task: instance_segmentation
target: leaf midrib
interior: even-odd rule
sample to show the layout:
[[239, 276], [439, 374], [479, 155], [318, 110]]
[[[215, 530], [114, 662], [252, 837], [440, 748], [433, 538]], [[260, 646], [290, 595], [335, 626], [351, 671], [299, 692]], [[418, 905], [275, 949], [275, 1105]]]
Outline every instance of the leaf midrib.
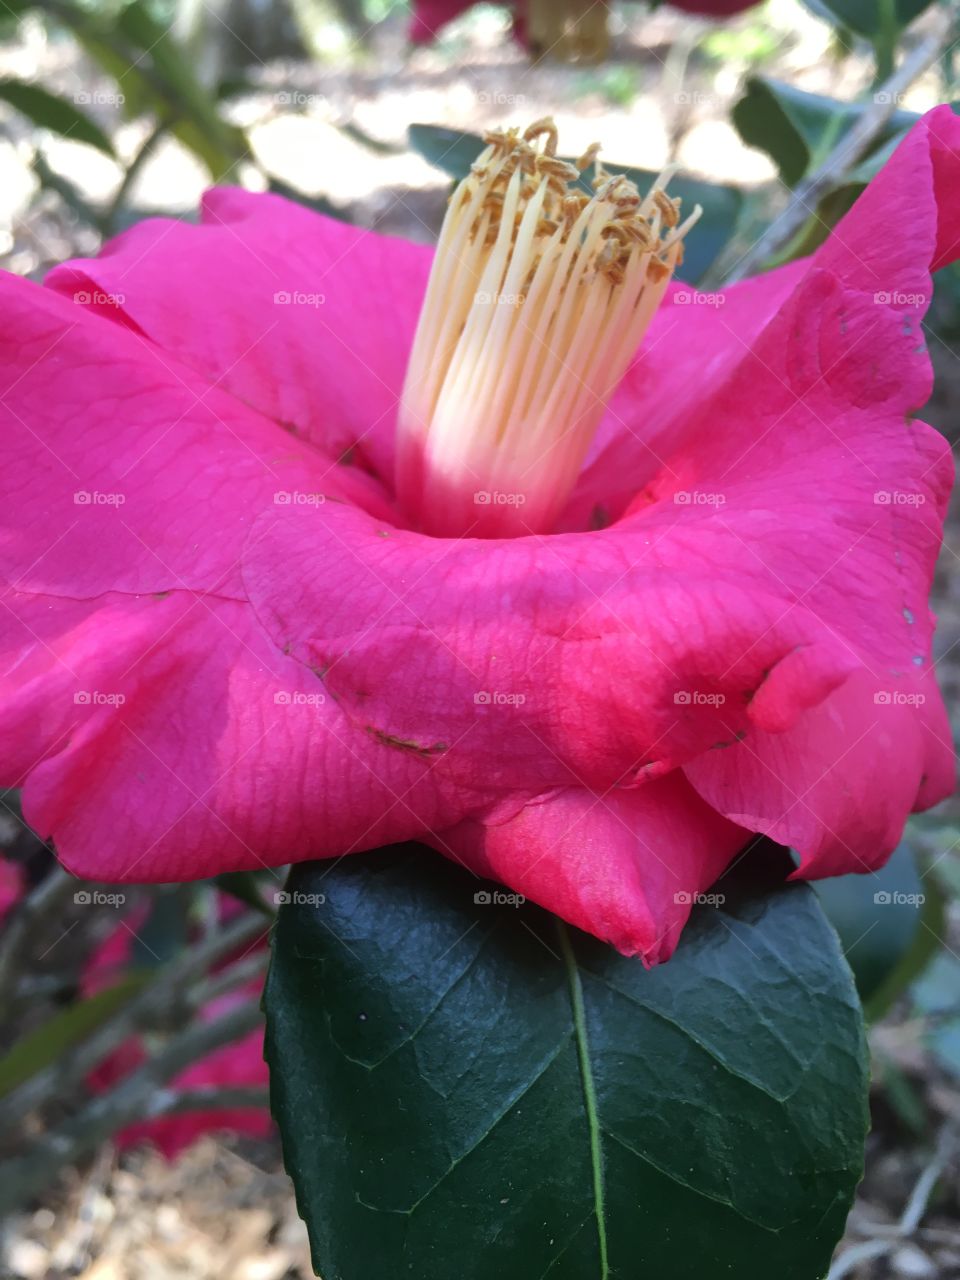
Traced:
[[601, 1135], [582, 987], [578, 966], [566, 924], [558, 919], [557, 924], [560, 946], [569, 984], [574, 1025], [574, 1031], [582, 1082], [589, 1137], [594, 1196], [594, 1213], [596, 1218], [600, 1261], [600, 1280], [609, 1280], [609, 1268]]

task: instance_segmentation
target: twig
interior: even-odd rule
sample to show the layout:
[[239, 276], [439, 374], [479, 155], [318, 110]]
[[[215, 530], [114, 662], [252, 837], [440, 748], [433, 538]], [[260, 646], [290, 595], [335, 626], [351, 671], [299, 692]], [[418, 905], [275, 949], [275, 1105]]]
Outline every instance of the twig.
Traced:
[[914, 1186], [900, 1219], [895, 1225], [879, 1224], [869, 1229], [875, 1232], [874, 1238], [849, 1247], [835, 1260], [828, 1273], [827, 1280], [843, 1280], [859, 1263], [883, 1256], [891, 1252], [916, 1233], [927, 1209], [932, 1192], [947, 1165], [956, 1153], [958, 1134], [952, 1125], [941, 1131], [935, 1154], [926, 1166]]
[[162, 1089], [150, 1102], [144, 1119], [153, 1119], [200, 1111], [215, 1111], [245, 1109], [269, 1109], [269, 1090], [266, 1086], [232, 1087], [216, 1087], [212, 1086], [179, 1091], [170, 1089]]
[[22, 967], [21, 963], [35, 936], [35, 926], [61, 903], [79, 882], [58, 866], [54, 866], [37, 887], [22, 900], [4, 928], [0, 949], [0, 1019], [6, 1018], [10, 1011], [9, 1006], [14, 994]]
[[[217, 1019], [186, 1030], [173, 1038], [154, 1056], [109, 1091], [91, 1101], [63, 1125], [38, 1139], [27, 1154], [7, 1162], [3, 1181], [0, 1185], [0, 1215], [14, 1211], [54, 1181], [63, 1165], [77, 1164], [117, 1132], [133, 1123], [170, 1113], [163, 1108], [175, 1105], [163, 1098], [163, 1087], [190, 1064], [214, 1050], [244, 1036], [262, 1024], [262, 1014], [255, 1003], [249, 1001]], [[181, 1094], [173, 1096], [180, 1104]], [[160, 1092], [159, 1101], [152, 1103]]]
[[221, 973], [208, 979], [209, 970], [236, 951], [253, 943], [266, 933], [263, 918], [252, 913], [243, 916], [162, 970], [156, 979], [136, 995], [110, 1020], [75, 1047], [69, 1056], [33, 1076], [7, 1097], [0, 1106], [0, 1129], [18, 1124], [24, 1116], [50, 1098], [65, 1095], [110, 1053], [139, 1032], [157, 1025], [169, 1016], [171, 1006], [179, 1005], [188, 1018], [208, 1001], [254, 977], [266, 963], [266, 955], [254, 957], [242, 956]]
[[816, 209], [821, 198], [840, 183], [876, 140], [895, 111], [902, 95], [911, 84], [938, 59], [953, 40], [960, 4], [953, 0], [935, 15], [931, 32], [906, 56], [901, 64], [873, 95], [873, 100], [842, 140], [812, 175], [796, 187], [785, 209], [726, 276], [726, 283], [732, 283], [764, 268], [781, 248], [789, 243]]

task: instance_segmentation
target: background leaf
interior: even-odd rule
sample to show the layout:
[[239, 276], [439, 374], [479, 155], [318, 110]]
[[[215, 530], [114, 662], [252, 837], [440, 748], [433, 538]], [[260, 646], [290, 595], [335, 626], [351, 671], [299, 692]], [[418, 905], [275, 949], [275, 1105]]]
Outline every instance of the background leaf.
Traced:
[[783, 882], [776, 848], [763, 848], [764, 877], [725, 877], [723, 906], [697, 908], [675, 958], [652, 972], [536, 908], [474, 901], [483, 882], [415, 847], [294, 869], [289, 884], [293, 904], [281, 908], [265, 999], [272, 1102], [319, 1274], [341, 1280], [412, 1274], [419, 1279], [581, 1280], [590, 1276], [650, 1274], [684, 1280], [736, 1275], [737, 1280], [814, 1280], [824, 1273], [860, 1174], [865, 1130], [866, 1063], [859, 1004], [835, 937], [808, 887]]
[[[831, 146], [840, 140], [867, 108], [864, 103], [844, 103], [816, 94], [807, 93], [787, 84], [763, 77], [751, 77], [746, 82], [746, 92], [733, 108], [732, 119], [744, 142], [768, 153], [779, 169], [781, 180], [790, 187], [796, 185], [814, 165], [824, 144]], [[913, 113], [897, 109], [878, 138], [876, 149], [881, 149], [892, 138], [901, 134], [920, 118]]]
[[904, 840], [885, 865], [869, 875], [847, 875], [818, 881], [815, 889], [830, 920], [839, 935], [846, 957], [851, 965], [860, 996], [871, 1018], [880, 1017], [923, 969], [936, 952], [944, 928], [945, 898], [934, 877], [920, 877], [912, 842]]
[[37, 1072], [53, 1064], [66, 1052], [106, 1022], [142, 988], [151, 975], [144, 973], [126, 975], [120, 982], [68, 1007], [16, 1042], [0, 1060], [0, 1097], [5, 1096]]
[[[874, 39], [882, 33], [882, 10], [883, 0], [804, 0], [809, 9], [837, 25], [869, 39]], [[896, 26], [901, 28], [908, 25], [932, 4], [934, 0], [895, 0], [894, 12]]]
[[15, 79], [2, 79], [0, 83], [0, 98], [29, 119], [36, 125], [74, 141], [86, 143], [113, 157], [114, 151], [109, 139], [96, 123], [85, 115], [73, 102], [49, 92], [38, 85]]

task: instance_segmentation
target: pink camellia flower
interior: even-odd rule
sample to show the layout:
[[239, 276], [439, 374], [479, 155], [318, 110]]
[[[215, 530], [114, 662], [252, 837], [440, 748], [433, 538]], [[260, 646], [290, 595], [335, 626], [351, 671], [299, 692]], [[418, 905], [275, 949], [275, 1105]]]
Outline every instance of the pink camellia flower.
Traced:
[[591, 201], [571, 190], [549, 126], [498, 136], [453, 200], [437, 252], [320, 218], [276, 197], [220, 189], [206, 198], [201, 226], [151, 219], [111, 242], [99, 257], [56, 268], [43, 287], [7, 275], [0, 318], [2, 444], [2, 785], [23, 785], [24, 812], [71, 869], [104, 880], [176, 880], [420, 839], [650, 964], [670, 955], [691, 906], [757, 831], [796, 848], [803, 877], [870, 870], [897, 844], [906, 816], [950, 792], [954, 757], [932, 666], [928, 595], [952, 470], [945, 441], [915, 417], [931, 391], [921, 321], [936, 269], [960, 248], [960, 122], [944, 107], [921, 121], [816, 256], [711, 295], [667, 282], [682, 248], [677, 205], [658, 187], [644, 199], [626, 182], [603, 180]]
[[[606, 0], [513, 0], [511, 6], [513, 38], [525, 48], [535, 51], [537, 55], [551, 54], [561, 58], [591, 57], [598, 60], [608, 48], [608, 8]], [[438, 38], [445, 26], [475, 6], [476, 0], [414, 0], [408, 36], [413, 44], [429, 44]]]
[[[220, 1107], [196, 1108], [145, 1120], [124, 1128], [115, 1139], [120, 1149], [148, 1141], [171, 1160], [201, 1137], [210, 1132], [237, 1132], [256, 1137], [266, 1137], [273, 1124], [267, 1107]], [[181, 1094], [190, 1094], [197, 1090], [268, 1087], [269, 1075], [263, 1052], [263, 1030], [259, 1027], [232, 1043], [226, 1044], [198, 1059], [172, 1079], [169, 1087]], [[117, 982], [130, 971], [135, 936], [147, 913], [138, 910], [114, 930], [93, 954], [83, 976], [83, 993], [89, 997]], [[94, 1092], [106, 1092], [143, 1064], [147, 1055], [139, 1037], [129, 1039], [94, 1070], [88, 1083]], [[259, 1002], [262, 980], [214, 998], [204, 1006], [199, 1017], [206, 1022], [223, 1016], [239, 1005]]]
[[[531, 0], [513, 0], [512, 6], [514, 36], [524, 47], [530, 43], [531, 20], [541, 49], [550, 50], [560, 38], [562, 24], [570, 9], [581, 12], [595, 32], [598, 23], [606, 24], [607, 6], [604, 0], [568, 0], [566, 5], [560, 0]], [[408, 37], [415, 44], [430, 44], [442, 33], [442, 29], [476, 4], [477, 0], [413, 0]], [[730, 17], [756, 5], [759, 0], [668, 0], [671, 7], [699, 16], [714, 17]]]
[[20, 899], [23, 893], [23, 877], [20, 865], [0, 856], [0, 923]]

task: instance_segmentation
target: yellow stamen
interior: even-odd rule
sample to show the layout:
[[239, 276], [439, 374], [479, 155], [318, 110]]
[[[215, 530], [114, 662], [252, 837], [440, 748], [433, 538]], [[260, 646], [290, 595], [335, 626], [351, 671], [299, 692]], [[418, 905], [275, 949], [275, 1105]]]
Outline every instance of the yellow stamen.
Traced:
[[[486, 136], [487, 148], [452, 196], [439, 242], [404, 387], [398, 438], [398, 492], [410, 515], [429, 533], [499, 536], [550, 529], [569, 494], [609, 397], [626, 370], [681, 258], [683, 237], [699, 216], [699, 208], [681, 224], [679, 204], [664, 191], [672, 172], [665, 172], [644, 197], [624, 175], [610, 175], [598, 164], [596, 144], [572, 164], [557, 158], [557, 126], [545, 118], [525, 130], [494, 131]], [[596, 166], [592, 196], [577, 184], [588, 166]]]

